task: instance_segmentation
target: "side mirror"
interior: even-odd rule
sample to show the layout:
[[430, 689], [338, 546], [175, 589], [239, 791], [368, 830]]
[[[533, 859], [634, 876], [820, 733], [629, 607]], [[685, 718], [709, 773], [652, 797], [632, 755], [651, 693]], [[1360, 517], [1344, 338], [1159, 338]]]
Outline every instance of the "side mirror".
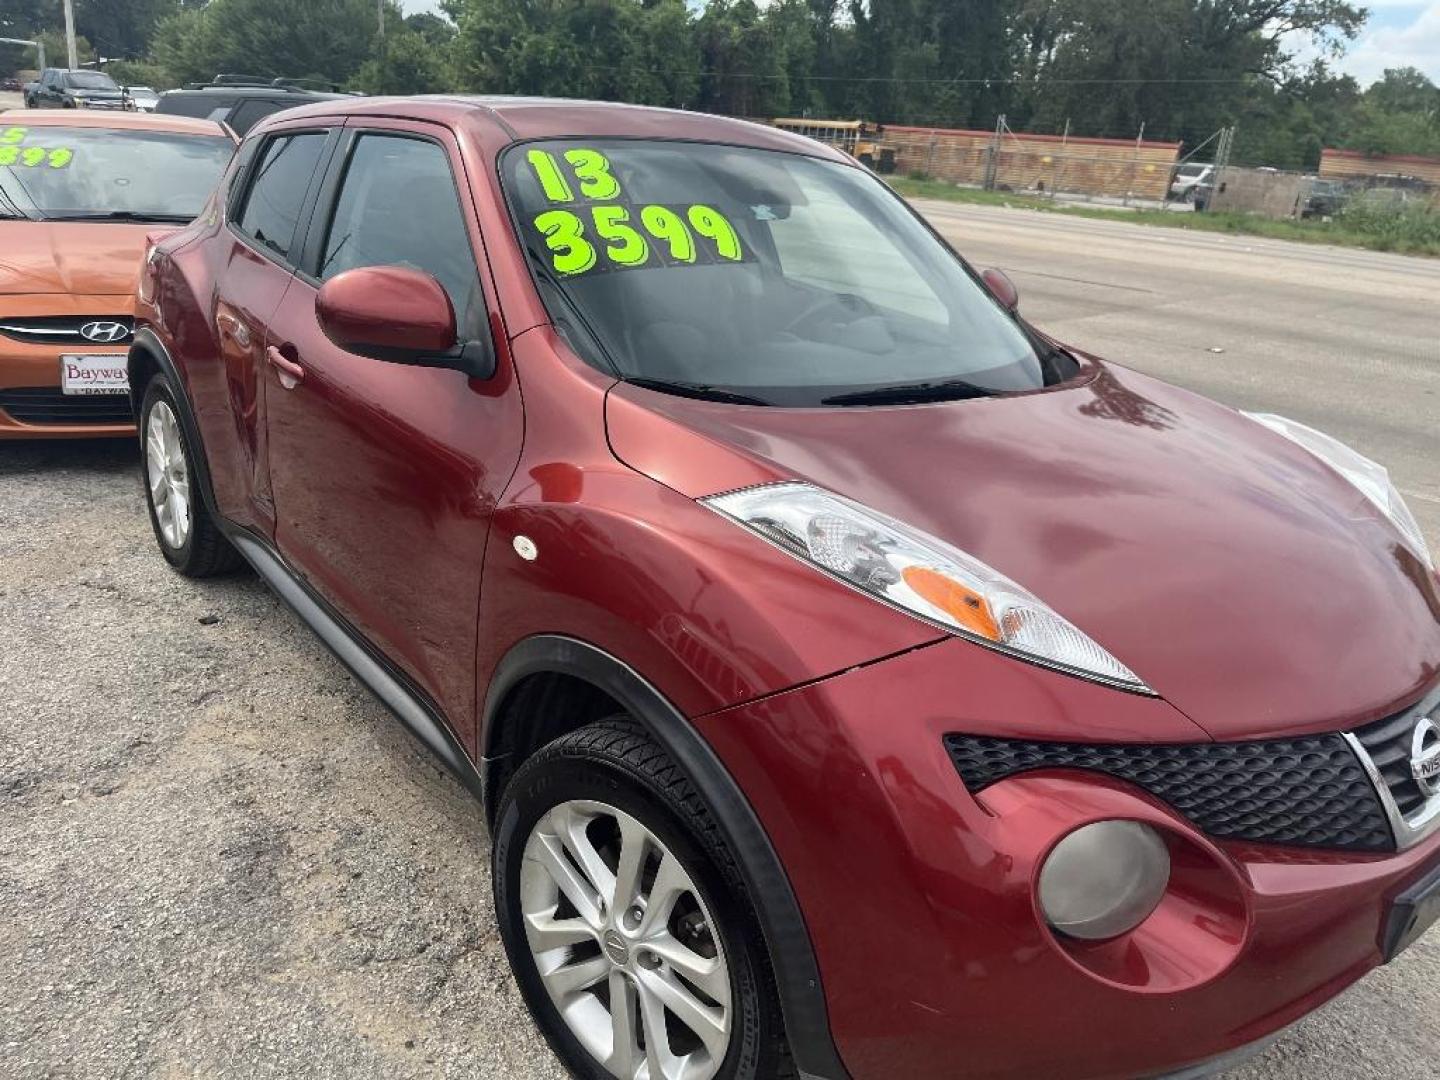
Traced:
[[1018, 291], [1013, 283], [1003, 271], [993, 268], [988, 268], [981, 273], [981, 279], [992, 295], [1008, 310], [1014, 313], [1018, 308], [1019, 300]]
[[487, 345], [457, 342], [456, 317], [448, 294], [433, 276], [413, 268], [393, 265], [355, 268], [324, 282], [316, 298], [316, 316], [322, 332], [338, 347], [354, 354], [392, 363], [455, 369], [476, 377], [487, 377], [493, 372], [493, 358]]

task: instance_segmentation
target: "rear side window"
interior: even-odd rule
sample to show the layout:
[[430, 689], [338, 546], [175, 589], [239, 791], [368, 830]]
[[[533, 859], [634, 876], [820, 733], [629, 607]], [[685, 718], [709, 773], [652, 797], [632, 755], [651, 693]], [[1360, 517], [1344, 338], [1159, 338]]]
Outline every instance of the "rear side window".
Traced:
[[238, 222], [238, 227], [264, 249], [288, 261], [295, 244], [300, 212], [310, 183], [319, 165], [327, 137], [326, 133], [308, 133], [281, 135], [269, 141], [263, 149], [252, 178]]
[[293, 107], [294, 102], [263, 98], [252, 98], [243, 101], [230, 113], [227, 122], [237, 133], [242, 136], [252, 128], [260, 119], [289, 107]]
[[485, 323], [484, 304], [475, 263], [448, 158], [442, 147], [424, 140], [399, 136], [368, 134], [358, 137], [344, 177], [325, 242], [319, 273], [322, 280], [358, 266], [405, 265], [432, 274], [445, 287], [454, 307], [462, 339], [478, 339]]
[[219, 110], [221, 120], [237, 100], [233, 97], [224, 97], [210, 94], [186, 93], [173, 91], [160, 97], [156, 111], [164, 114], [181, 115], [199, 118], [216, 118], [213, 114]]

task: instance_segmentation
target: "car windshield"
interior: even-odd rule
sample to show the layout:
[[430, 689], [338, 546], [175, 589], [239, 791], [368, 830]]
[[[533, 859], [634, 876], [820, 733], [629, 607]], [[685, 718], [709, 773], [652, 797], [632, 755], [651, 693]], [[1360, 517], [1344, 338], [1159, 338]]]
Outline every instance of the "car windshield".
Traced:
[[1180, 165], [1177, 169], [1177, 175], [1187, 178], [1193, 178], [1202, 175], [1209, 166], [1199, 164]]
[[115, 90], [119, 88], [111, 76], [98, 72], [73, 72], [65, 76], [65, 82], [68, 87], [80, 89], [92, 89]]
[[887, 404], [1039, 389], [1075, 372], [1075, 362], [1033, 338], [883, 184], [859, 168], [793, 154], [718, 145], [618, 139], [528, 143], [511, 149], [502, 161], [507, 197], [551, 316], [583, 358], [625, 379], [695, 396], [785, 406]]
[[233, 143], [224, 137], [143, 130], [40, 125], [0, 127], [0, 207], [14, 215], [50, 219], [106, 218], [163, 221], [188, 221], [198, 214], [233, 153]]

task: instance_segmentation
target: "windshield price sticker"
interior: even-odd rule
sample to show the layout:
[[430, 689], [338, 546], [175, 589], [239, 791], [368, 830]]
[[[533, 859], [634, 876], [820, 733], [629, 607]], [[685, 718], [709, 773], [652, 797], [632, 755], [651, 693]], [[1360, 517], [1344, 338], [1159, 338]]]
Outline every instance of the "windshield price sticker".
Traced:
[[12, 126], [0, 130], [0, 146], [11, 145], [16, 145], [23, 143], [28, 134], [29, 128]]
[[31, 168], [44, 166], [55, 169], [68, 168], [75, 154], [70, 148], [62, 147], [52, 149], [36, 146], [23, 147], [13, 144], [0, 144], [0, 166], [21, 166]]
[[535, 216], [532, 223], [544, 239], [554, 271], [562, 276], [577, 276], [594, 270], [626, 269], [657, 265], [701, 265], [744, 261], [744, 252], [738, 233], [723, 212], [704, 204], [652, 204], [637, 206], [621, 201], [622, 190], [605, 155], [590, 148], [574, 148], [563, 153], [564, 168], [554, 153], [532, 149], [526, 157], [549, 203], [562, 205], [591, 200], [592, 205], [549, 209]]

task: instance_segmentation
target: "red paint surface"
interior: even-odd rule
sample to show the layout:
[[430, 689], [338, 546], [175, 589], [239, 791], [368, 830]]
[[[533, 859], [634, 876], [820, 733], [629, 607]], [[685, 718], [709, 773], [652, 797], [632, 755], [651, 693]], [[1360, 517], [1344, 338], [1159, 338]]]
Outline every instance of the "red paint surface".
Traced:
[[315, 314], [323, 333], [338, 347], [363, 354], [374, 348], [422, 354], [442, 354], [456, 344], [455, 314], [450, 299], [439, 282], [428, 274], [403, 266], [362, 267], [340, 274], [324, 283], [314, 300]]
[[[1387, 899], [1438, 857], [1440, 839], [1388, 858], [1212, 844], [1162, 804], [1119, 782], [1062, 771], [1014, 778], [971, 798], [942, 748], [947, 731], [1042, 739], [1179, 742], [1347, 729], [1411, 702], [1440, 665], [1438, 582], [1399, 550], [1396, 532], [1330, 470], [1236, 413], [1140, 375], [1092, 362], [1071, 385], [1032, 395], [903, 408], [788, 410], [709, 404], [622, 385], [579, 362], [549, 325], [503, 207], [494, 158], [516, 137], [626, 135], [725, 141], [843, 158], [785, 133], [704, 117], [626, 108], [434, 100], [331, 102], [288, 112], [255, 132], [330, 122], [427, 132], [444, 140], [461, 186], [499, 355], [493, 380], [364, 359], [338, 347], [319, 328], [315, 287], [245, 248], [217, 214], [165, 240], [139, 314], [174, 354], [199, 418], [223, 514], [273, 539], [293, 566], [433, 698], [473, 753], [483, 744], [476, 713], [496, 662], [531, 633], [568, 634], [596, 644], [634, 667], [694, 721], [749, 798], [789, 871], [817, 950], [836, 1040], [856, 1080], [939, 1076], [1113, 1078], [1178, 1067], [1256, 1039], [1313, 1008], [1373, 966]], [[836, 490], [963, 547], [1034, 590], [1151, 683], [1158, 699], [1109, 690], [950, 638], [811, 569], [694, 502], [698, 495], [796, 477]], [[1035, 913], [1033, 883], [1042, 854], [1069, 828], [1116, 814], [1153, 822], [1170, 842], [1178, 885], [1149, 922], [1122, 940], [1083, 948], [1059, 944]], [[287, 387], [264, 358], [270, 347], [305, 372]], [[523, 533], [540, 554], [525, 562], [511, 545]]]
[[1440, 593], [1436, 579], [1400, 546], [1400, 534], [1354, 488], [1311, 455], [1233, 410], [1131, 371], [1096, 364], [1075, 385], [1027, 395], [908, 407], [812, 410], [725, 406], [624, 386], [612, 393], [611, 441], [622, 460], [687, 494], [701, 496], [772, 479], [803, 479], [855, 499], [960, 547], [1027, 587], [1105, 647], [1154, 689], [1217, 739], [1253, 738], [1358, 727], [1415, 700], [1440, 672]]
[[[942, 735], [962, 731], [1044, 738], [1067, 732], [1115, 738], [1194, 739], [1195, 728], [1164, 702], [1119, 694], [952, 641], [701, 720], [702, 731], [757, 807], [785, 864], [810, 926], [842, 1056], [857, 1077], [1124, 1078], [1172, 1069], [1256, 1040], [1319, 1005], [1381, 961], [1377, 941], [1388, 898], [1440, 857], [1440, 837], [1395, 857], [1346, 857], [1273, 847], [1215, 846], [1164, 805], [1120, 782], [1060, 770], [1011, 778], [971, 798], [943, 748]], [[1114, 954], [1089, 974], [1049, 933], [1035, 912], [1033, 885], [1043, 853], [1072, 828], [1109, 816], [1149, 821], [1208, 856], [1216, 899], [1167, 900], [1137, 946], [1134, 934], [1103, 947]], [[1135, 985], [1114, 986], [1116, 970]]]

